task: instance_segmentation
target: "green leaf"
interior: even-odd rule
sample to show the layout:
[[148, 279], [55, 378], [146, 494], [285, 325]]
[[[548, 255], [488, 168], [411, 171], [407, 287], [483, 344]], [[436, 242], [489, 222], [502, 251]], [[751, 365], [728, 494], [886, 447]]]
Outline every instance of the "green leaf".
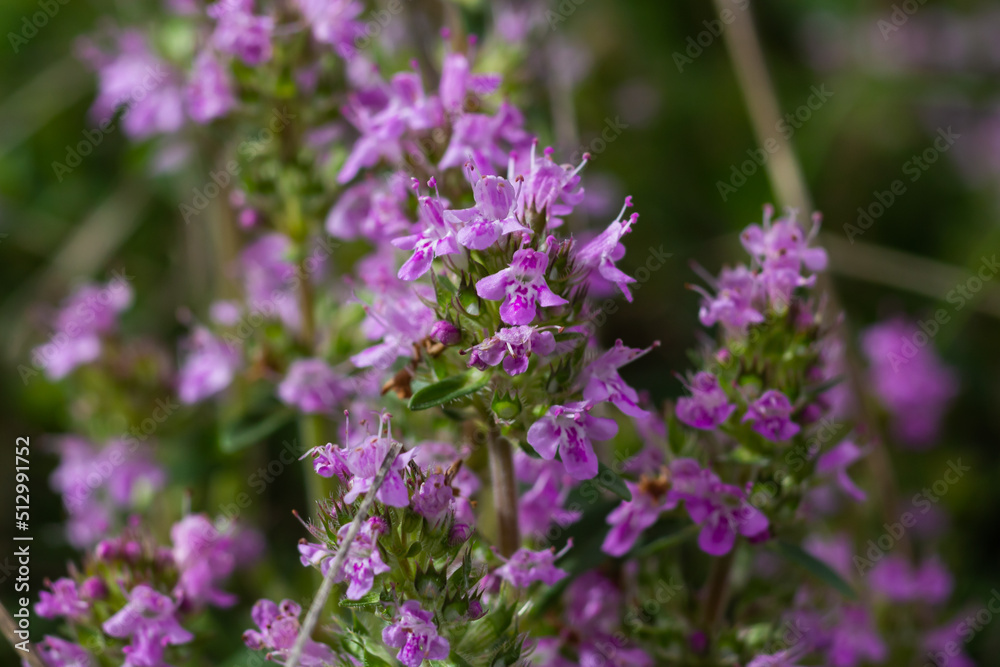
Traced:
[[479, 371], [475, 369], [470, 369], [463, 373], [449, 377], [436, 383], [424, 387], [413, 394], [409, 402], [409, 408], [414, 411], [425, 410], [457, 399], [480, 390], [485, 387], [493, 373]]
[[343, 599], [339, 601], [340, 606], [351, 608], [370, 606], [379, 602], [380, 598], [380, 593], [376, 591], [371, 591], [367, 594], [358, 600]]
[[599, 470], [598, 475], [595, 479], [598, 485], [613, 493], [626, 501], [632, 501], [632, 495], [622, 478], [604, 464], [599, 462]]
[[421, 552], [422, 548], [422, 544], [420, 542], [416, 542], [411, 545], [406, 553], [405, 558], [413, 558]]
[[244, 419], [222, 427], [219, 436], [219, 445], [222, 452], [233, 453], [260, 442], [290, 422], [294, 416], [294, 411], [287, 409], [281, 409], [262, 419]]
[[659, 538], [652, 541], [638, 549], [634, 556], [637, 558], [643, 558], [679, 544], [695, 536], [701, 529], [701, 525], [696, 524], [686, 526], [672, 533]]
[[798, 546], [783, 540], [774, 540], [771, 547], [781, 556], [807, 570], [816, 577], [832, 587], [849, 599], [856, 599], [856, 594], [847, 582], [842, 579], [840, 575], [823, 562], [819, 560]]
[[366, 651], [364, 657], [364, 667], [392, 667], [392, 664], [371, 653]]

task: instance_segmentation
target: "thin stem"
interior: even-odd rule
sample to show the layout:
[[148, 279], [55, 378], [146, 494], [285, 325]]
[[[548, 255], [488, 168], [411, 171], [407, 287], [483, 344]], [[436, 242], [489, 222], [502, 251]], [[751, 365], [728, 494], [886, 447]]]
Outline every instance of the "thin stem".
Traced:
[[[310, 451], [314, 448], [325, 445], [323, 418], [319, 415], [311, 414], [304, 414], [299, 416], [298, 422], [300, 437], [303, 442], [303, 451]], [[325, 498], [326, 494], [322, 478], [317, 474], [313, 468], [311, 456], [302, 460], [305, 465], [304, 472], [307, 498], [310, 503], [310, 515], [315, 519], [318, 512], [317, 502]]]
[[518, 498], [513, 459], [513, 452], [510, 442], [500, 435], [498, 427], [491, 423], [488, 433], [488, 446], [494, 502], [498, 528], [498, 541], [501, 554], [508, 558], [520, 547], [520, 534], [518, 520]]
[[707, 635], [711, 638], [727, 596], [730, 574], [735, 551], [735, 544], [733, 548], [727, 555], [714, 559], [708, 581], [708, 588], [702, 612], [702, 626]]
[[365, 520], [374, 501], [375, 495], [383, 482], [390, 468], [400, 452], [402, 447], [401, 443], [395, 441], [383, 461], [349, 528], [347, 533], [338, 545], [337, 552], [316, 596], [309, 609], [291, 651], [286, 667], [297, 667], [306, 642], [310, 637], [317, 623], [322, 609], [331, 594], [334, 583], [333, 579], [342, 568], [350, 547], [360, 530], [361, 524]]
[[[13, 648], [19, 643], [16, 635], [17, 625], [13, 617], [1, 601], [0, 604], [0, 631], [8, 640]], [[27, 652], [19, 651], [19, 652], [30, 667], [47, 667], [46, 663], [39, 653], [32, 651], [29, 644]]]

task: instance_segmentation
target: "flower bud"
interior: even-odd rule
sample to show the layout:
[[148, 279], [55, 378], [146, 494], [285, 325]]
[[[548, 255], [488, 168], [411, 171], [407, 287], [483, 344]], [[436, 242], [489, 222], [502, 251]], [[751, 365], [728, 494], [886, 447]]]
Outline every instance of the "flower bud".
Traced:
[[80, 587], [81, 596], [86, 599], [93, 600], [102, 600], [106, 598], [108, 594], [108, 590], [103, 581], [97, 577], [90, 577], [83, 582]]
[[521, 412], [523, 407], [519, 398], [508, 393], [501, 394], [497, 392], [494, 396], [491, 406], [492, 411], [500, 420], [507, 421], [515, 419]]
[[430, 334], [431, 338], [444, 345], [455, 345], [461, 341], [461, 333], [459, 329], [451, 323], [446, 320], [440, 320], [433, 325]]

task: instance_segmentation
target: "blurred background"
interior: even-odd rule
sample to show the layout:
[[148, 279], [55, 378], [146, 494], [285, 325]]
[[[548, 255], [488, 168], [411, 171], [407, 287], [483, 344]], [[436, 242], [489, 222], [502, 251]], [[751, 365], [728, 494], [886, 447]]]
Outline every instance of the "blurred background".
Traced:
[[[899, 314], [922, 321], [943, 309], [949, 317], [930, 342], [956, 374], [960, 387], [934, 445], [917, 451], [887, 442], [901, 496], [907, 498], [940, 477], [952, 460], [973, 467], [939, 502], [948, 537], [937, 546], [956, 578], [955, 600], [979, 610], [999, 584], [1000, 488], [1000, 276], [988, 269], [1000, 243], [1000, 9], [985, 2], [756, 2], [751, 9], [775, 96], [758, 79], [742, 86], [730, 52], [730, 25], [717, 23], [718, 7], [738, 18], [751, 11], [744, 0], [701, 2], [565, 0], [542, 11], [544, 49], [528, 58], [527, 66], [544, 72], [537, 105], [524, 110], [548, 125], [559, 156], [593, 154], [586, 181], [591, 224], [613, 219], [624, 195], [633, 195], [640, 218], [620, 267], [640, 280], [633, 304], [622, 303], [600, 331], [608, 343], [621, 336], [637, 347], [661, 340], [655, 353], [623, 375], [659, 401], [682, 393], [674, 374], [689, 367], [686, 351], [699, 343], [698, 296], [685, 285], [699, 281], [692, 262], [712, 271], [743, 258], [737, 232], [760, 219], [764, 202], [783, 208], [789, 195], [772, 187], [767, 169], [799, 165], [808, 201], [823, 215], [821, 242], [831, 254], [830, 273], [855, 349], [860, 331]], [[45, 434], [65, 432], [72, 407], [62, 391], [41, 377], [23, 377], [31, 349], [47, 335], [46, 315], [72, 286], [85, 279], [105, 281], [124, 269], [141, 297], [124, 316], [125, 333], [155, 334], [175, 349], [180, 304], [204, 307], [206, 286], [215, 272], [202, 248], [204, 229], [182, 223], [177, 194], [191, 191], [185, 172], [151, 174], [149, 148], [112, 131], [68, 174], [52, 167], [93, 128], [87, 112], [95, 94], [94, 77], [73, 55], [74, 39], [98, 26], [101, 15], [139, 13], [131, 3], [67, 0], [42, 27], [29, 28], [38, 0], [8, 0], [0, 5], [0, 89], [0, 306], [2, 441], [0, 508], [13, 506], [12, 447], [20, 435], [42, 446]], [[33, 580], [59, 576], [75, 552], [58, 539], [63, 508], [46, 483], [56, 461], [38, 446], [32, 456], [32, 516], [36, 531]], [[0, 517], [0, 599], [13, 600], [11, 521]], [[979, 664], [998, 664], [1000, 622], [977, 634], [969, 650]], [[266, 490], [282, 500], [252, 508], [302, 506], [299, 471]], [[298, 534], [285, 513], [255, 518], [272, 540]], [[747, 101], [776, 107], [779, 121], [755, 128]], [[174, 477], [197, 484], [190, 462], [164, 453]], [[211, 466], [224, 461], [210, 445], [200, 450]], [[14, 664], [13, 653], [1, 646], [0, 664]], [[646, 260], [663, 253], [671, 256], [657, 268]], [[861, 485], [871, 486], [873, 477], [861, 472]], [[872, 539], [885, 531], [873, 520]]]

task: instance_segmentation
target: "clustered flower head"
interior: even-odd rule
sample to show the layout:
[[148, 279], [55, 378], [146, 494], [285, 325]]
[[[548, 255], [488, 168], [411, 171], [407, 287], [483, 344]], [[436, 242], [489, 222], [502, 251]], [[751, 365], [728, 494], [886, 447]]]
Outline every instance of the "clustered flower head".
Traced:
[[[258, 599], [242, 642], [278, 664], [288, 664], [298, 639], [305, 643], [298, 665], [554, 665], [746, 664], [755, 667], [821, 663], [849, 667], [885, 661], [891, 650], [876, 624], [885, 605], [940, 607], [951, 593], [952, 579], [939, 559], [893, 557], [866, 566], [872, 599], [848, 602], [838, 596], [860, 582], [852, 575], [851, 546], [814, 530], [844, 502], [864, 502], [859, 464], [874, 446], [870, 429], [855, 428], [850, 391], [836, 384], [846, 362], [838, 319], [815, 288], [827, 254], [816, 245], [819, 217], [805, 230], [793, 210], [776, 218], [771, 207], [739, 236], [749, 261], [702, 276], [698, 320], [718, 333], [693, 355], [694, 367], [679, 376], [682, 396], [665, 407], [630, 383], [636, 366], [657, 356], [658, 340], [601, 342], [597, 294], [633, 301], [637, 280], [626, 271], [627, 244], [640, 222], [631, 197], [589, 232], [577, 228], [590, 154], [569, 165], [535, 135], [509, 93], [519, 84], [485, 68], [520, 72], [525, 42], [498, 48], [494, 36], [465, 38], [446, 30], [407, 64], [388, 24], [378, 39], [357, 0], [222, 0], [206, 4], [174, 0], [171, 37], [129, 29], [80, 43], [80, 52], [98, 74], [97, 118], [119, 116], [128, 137], [151, 141], [161, 170], [177, 169], [207, 131], [226, 134], [241, 155], [211, 208], [204, 193], [180, 207], [185, 224], [229, 206], [236, 248], [219, 267], [226, 298], [208, 299], [205, 313], [177, 310], [187, 330], [174, 368], [156, 379], [183, 405], [184, 418], [147, 420], [173, 442], [219, 443], [210, 462], [273, 460], [246, 478], [262, 500], [299, 481], [279, 478], [296, 458], [306, 459], [308, 508], [296, 552], [302, 566], [333, 582], [338, 611], [307, 629], [302, 600], [287, 592], [311, 572], [269, 572]], [[63, 438], [52, 486], [64, 497], [69, 542], [90, 550], [80, 569], [45, 585], [36, 611], [93, 633], [99, 660], [134, 667], [203, 664], [193, 649], [207, 626], [197, 616], [212, 606], [247, 615], [226, 582], [263, 550], [257, 533], [186, 510], [157, 532], [140, 514], [172, 489], [151, 454], [150, 430], [127, 438]], [[908, 350], [901, 323], [871, 329], [863, 338], [875, 391], [904, 440], [930, 441], [955, 390], [954, 377], [927, 348]], [[52, 338], [35, 352], [50, 379], [73, 379], [81, 366], [117, 381], [118, 317], [132, 302], [131, 287], [114, 283], [77, 289], [51, 320]], [[48, 636], [38, 648], [51, 666], [90, 664], [93, 647]], [[527, 40], [538, 21], [497, 7], [498, 31]], [[784, 621], [805, 629], [795, 646], [775, 643]], [[225, 486], [194, 478], [186, 503]], [[268, 446], [288, 434], [292, 418], [299, 428], [274, 461]], [[947, 640], [947, 627], [927, 637], [929, 648]], [[792, 577], [802, 564], [819, 578]]]

